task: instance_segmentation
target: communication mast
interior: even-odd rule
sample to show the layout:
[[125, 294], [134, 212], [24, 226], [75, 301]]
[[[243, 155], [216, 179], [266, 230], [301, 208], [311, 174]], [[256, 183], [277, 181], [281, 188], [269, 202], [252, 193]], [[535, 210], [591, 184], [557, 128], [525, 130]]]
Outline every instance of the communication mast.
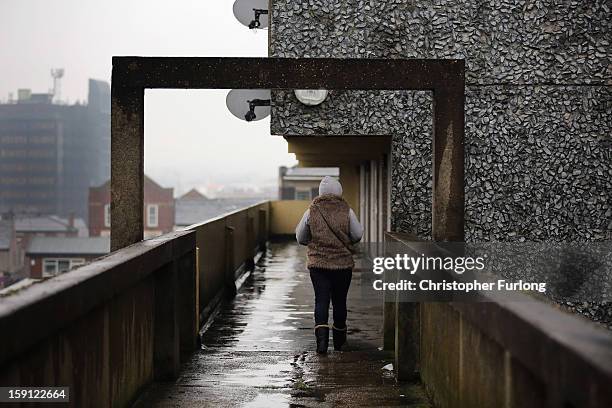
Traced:
[[62, 68], [58, 68], [54, 69], [51, 69], [51, 75], [53, 79], [53, 98], [56, 102], [60, 102], [61, 98], [61, 79], [64, 75], [64, 69]]

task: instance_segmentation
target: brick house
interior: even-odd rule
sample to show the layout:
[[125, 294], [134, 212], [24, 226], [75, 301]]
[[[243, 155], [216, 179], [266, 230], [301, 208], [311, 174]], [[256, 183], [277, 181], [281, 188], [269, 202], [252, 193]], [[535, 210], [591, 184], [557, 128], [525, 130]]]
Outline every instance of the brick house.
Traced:
[[80, 237], [72, 236], [68, 237], [46, 236], [35, 236], [31, 240], [26, 251], [25, 256], [30, 269], [30, 278], [36, 279], [53, 276], [63, 273], [75, 268], [110, 252], [110, 241], [109, 237]]
[[13, 217], [11, 228], [17, 245], [13, 249], [13, 256], [19, 269], [24, 269], [16, 278], [22, 278], [29, 275], [29, 264], [25, 258], [25, 254], [33, 239], [40, 237], [88, 237], [87, 227], [84, 220], [71, 215], [66, 218], [55, 215], [18, 215]]
[[84, 220], [80, 218], [76, 218], [72, 215], [66, 218], [61, 217], [54, 215], [45, 215], [33, 216], [27, 215], [25, 216], [16, 216], [14, 223], [15, 234], [20, 247], [24, 250], [28, 247], [29, 243], [33, 237], [38, 236], [69, 237], [84, 237], [88, 236], [87, 227]]
[[[164, 234], [173, 231], [175, 216], [173, 188], [165, 188], [161, 186], [147, 176], [145, 176], [144, 190], [144, 201], [145, 205], [143, 209], [145, 216], [145, 226], [144, 235], [145, 239]], [[91, 237], [102, 236], [109, 236], [111, 223], [110, 214], [110, 180], [99, 187], [91, 187], [89, 190], [89, 233]]]

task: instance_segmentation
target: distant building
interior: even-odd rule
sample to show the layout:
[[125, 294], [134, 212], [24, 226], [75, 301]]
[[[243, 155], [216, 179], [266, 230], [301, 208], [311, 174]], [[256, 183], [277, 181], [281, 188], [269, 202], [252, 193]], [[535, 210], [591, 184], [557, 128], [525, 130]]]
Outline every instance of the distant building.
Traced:
[[243, 199], [254, 199], [267, 200], [276, 198], [277, 187], [275, 183], [272, 183], [268, 185], [251, 185], [247, 184], [241, 185], [236, 184], [232, 185], [221, 186], [214, 189], [210, 189], [210, 194], [211, 198], [220, 198]]
[[318, 196], [318, 189], [321, 179], [326, 176], [339, 178], [339, 168], [327, 167], [294, 167], [288, 168], [283, 166], [279, 168], [279, 199], [284, 200], [310, 200]]
[[17, 241], [20, 247], [25, 250], [33, 237], [41, 236], [52, 237], [88, 237], [88, 230], [84, 220], [73, 216], [65, 218], [54, 215], [34, 216], [21, 216], [16, 216], [14, 220], [14, 228]]
[[64, 105], [52, 103], [52, 94], [33, 94], [28, 90], [18, 90], [18, 101], [0, 105], [0, 213], [58, 214], [64, 216], [72, 213], [87, 219], [87, 189], [108, 179], [110, 174], [110, 89], [108, 83], [90, 79], [89, 84], [88, 105]]
[[210, 199], [205, 196], [193, 188], [192, 190], [175, 200], [175, 228], [183, 228], [198, 223], [203, 222], [238, 209], [246, 207], [262, 200], [256, 197], [252, 198], [220, 198]]
[[[88, 237], [88, 230], [84, 220], [73, 216], [65, 218], [53, 215], [39, 216], [26, 216], [20, 215], [13, 218], [10, 226], [6, 226], [6, 230], [11, 230], [15, 238], [16, 245], [12, 250], [17, 263], [23, 270], [22, 277], [27, 277], [30, 273], [30, 266], [25, 259], [25, 253], [32, 240], [37, 237], [55, 237], [59, 238], [70, 237]], [[1, 225], [0, 229], [4, 230]]]
[[32, 239], [26, 251], [26, 259], [30, 269], [30, 277], [35, 279], [53, 276], [70, 270], [106, 254], [110, 252], [110, 239], [107, 237], [53, 237], [37, 236]]
[[[173, 231], [175, 221], [175, 212], [173, 192], [173, 188], [164, 188], [145, 175], [144, 192], [144, 198], [145, 208], [143, 208], [145, 225], [144, 234], [144, 238], [149, 238]], [[109, 236], [111, 223], [110, 212], [110, 181], [109, 181], [98, 187], [93, 187], [89, 189], [89, 232], [91, 237], [102, 236]]]

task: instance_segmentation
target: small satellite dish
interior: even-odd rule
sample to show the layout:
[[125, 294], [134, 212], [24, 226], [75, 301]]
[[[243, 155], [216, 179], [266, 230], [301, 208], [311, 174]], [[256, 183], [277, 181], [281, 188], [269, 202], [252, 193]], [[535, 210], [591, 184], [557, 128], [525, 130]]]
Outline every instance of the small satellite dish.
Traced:
[[313, 106], [321, 104], [325, 100], [327, 96], [328, 92], [327, 90], [294, 90], [295, 94], [298, 100], [302, 103], [306, 105]]
[[270, 106], [271, 94], [270, 90], [264, 89], [255, 89], [251, 90], [243, 89], [236, 89], [231, 91], [227, 94], [226, 101], [226, 105], [231, 113], [238, 118], [249, 122], [252, 121], [260, 120], [270, 115]]
[[260, 29], [267, 28], [269, 20], [268, 15], [268, 0], [235, 0], [233, 7], [233, 14], [240, 23], [252, 29]]

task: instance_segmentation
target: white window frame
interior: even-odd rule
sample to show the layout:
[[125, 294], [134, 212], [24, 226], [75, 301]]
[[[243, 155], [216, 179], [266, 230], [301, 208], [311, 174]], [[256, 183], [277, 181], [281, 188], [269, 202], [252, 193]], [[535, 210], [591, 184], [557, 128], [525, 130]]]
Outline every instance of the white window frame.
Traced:
[[110, 204], [105, 204], [104, 207], [104, 226], [108, 228], [110, 228], [111, 224], [111, 221], [110, 216], [111, 218], [110, 211]]
[[[156, 204], [149, 204], [146, 206], [147, 226], [150, 227], [158, 227], [159, 225], [159, 206]], [[152, 221], [152, 215], [151, 210], [154, 210], [154, 216]]]
[[[312, 198], [312, 194], [310, 190], [296, 190], [295, 193], [295, 200], [305, 200], [307, 201], [311, 199]], [[304, 194], [308, 196], [305, 198], [301, 198], [300, 199], [299, 194]]]
[[[42, 277], [48, 277], [57, 275], [60, 273], [67, 272], [86, 263], [84, 258], [43, 258], [42, 263]], [[60, 262], [65, 262], [68, 261], [68, 268], [66, 271], [60, 272], [59, 267]], [[54, 271], [47, 271], [47, 265], [52, 265]]]
[[[57, 260], [55, 259], [43, 259], [42, 264], [42, 276], [44, 277], [53, 276], [57, 274], [58, 269]], [[47, 264], [48, 264], [52, 267], [52, 271], [47, 271]]]

